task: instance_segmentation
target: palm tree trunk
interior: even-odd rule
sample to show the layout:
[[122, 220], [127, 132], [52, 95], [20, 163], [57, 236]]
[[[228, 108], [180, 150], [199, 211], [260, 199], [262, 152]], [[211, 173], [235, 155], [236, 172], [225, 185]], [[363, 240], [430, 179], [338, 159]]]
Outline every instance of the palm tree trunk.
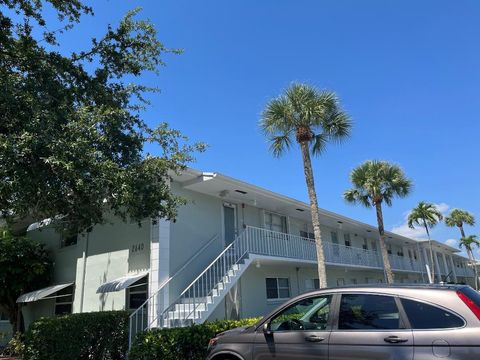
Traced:
[[384, 227], [382, 210], [380, 201], [375, 204], [377, 219], [378, 227], [380, 238], [379, 238], [381, 253], [388, 284], [393, 284], [394, 280], [394, 277], [389, 260], [387, 248], [385, 243], [384, 232]]
[[461, 233], [461, 237], [464, 238], [466, 237], [466, 235], [462, 225], [460, 226], [459, 227]]
[[[474, 275], [475, 277], [474, 282], [476, 290], [478, 290], [478, 279], [477, 268], [475, 263], [475, 259], [473, 254], [473, 250], [468, 246], [466, 246], [467, 254], [472, 265], [474, 270]], [[460, 230], [462, 239], [467, 237], [466, 236], [466, 235], [462, 225], [458, 226]]]
[[423, 219], [425, 229], [426, 229], [427, 234], [429, 243], [430, 253], [430, 271], [432, 282], [433, 284], [435, 281], [435, 268], [433, 252], [433, 247], [429, 232], [428, 227], [426, 223], [425, 219]]
[[315, 240], [317, 260], [319, 283], [319, 287], [323, 288], [327, 287], [326, 268], [321, 236], [321, 230], [320, 226], [318, 205], [314, 182], [314, 178], [312, 168], [308, 144], [305, 140], [304, 142], [300, 142], [303, 161], [305, 178], [310, 202], [311, 214]]

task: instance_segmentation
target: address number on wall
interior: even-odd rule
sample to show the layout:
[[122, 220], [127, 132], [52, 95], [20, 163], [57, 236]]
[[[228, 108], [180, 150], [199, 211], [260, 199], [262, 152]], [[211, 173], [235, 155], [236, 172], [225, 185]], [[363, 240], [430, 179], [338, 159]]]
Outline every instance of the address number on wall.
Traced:
[[133, 244], [131, 248], [131, 252], [134, 253], [135, 253], [143, 251], [145, 247], [144, 243], [139, 243], [137, 244]]

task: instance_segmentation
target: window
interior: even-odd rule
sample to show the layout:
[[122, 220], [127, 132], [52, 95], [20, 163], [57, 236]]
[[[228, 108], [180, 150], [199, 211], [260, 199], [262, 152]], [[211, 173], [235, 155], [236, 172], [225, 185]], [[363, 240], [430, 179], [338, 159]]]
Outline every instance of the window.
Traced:
[[303, 299], [277, 314], [269, 323], [269, 327], [271, 331], [286, 331], [319, 330], [326, 330], [330, 311], [331, 295], [327, 295], [307, 299]]
[[287, 231], [287, 224], [286, 217], [284, 216], [268, 212], [265, 212], [265, 225], [266, 229], [279, 232], [286, 233]]
[[338, 328], [344, 330], [396, 329], [400, 329], [400, 316], [394, 298], [390, 296], [359, 294], [344, 294], [341, 299]]
[[337, 281], [337, 286], [343, 286], [345, 283], [344, 279], [342, 278], [338, 278]]
[[417, 259], [417, 253], [414, 249], [413, 251], [413, 256], [416, 261]]
[[266, 283], [267, 299], [286, 299], [290, 297], [289, 278], [266, 278]]
[[398, 256], [403, 257], [404, 255], [405, 254], [401, 251], [398, 251], [397, 254]]
[[358, 279], [355, 278], [351, 279], [352, 284], [357, 284], [357, 280]]
[[61, 240], [60, 247], [62, 248], [70, 246], [75, 245], [77, 244], [78, 236], [77, 234], [72, 235], [66, 234], [62, 234], [61, 236]]
[[442, 309], [425, 303], [407, 299], [400, 299], [413, 329], [429, 329], [452, 328], [462, 327], [465, 323], [462, 319], [448, 311]]
[[337, 246], [338, 244], [338, 237], [336, 232], [332, 231], [331, 233], [331, 237], [332, 243], [336, 244]]
[[362, 247], [364, 250], [368, 250], [368, 242], [366, 238], [363, 238], [363, 243]]
[[387, 252], [390, 256], [392, 253], [392, 246], [391, 244], [387, 244]]
[[315, 290], [320, 288], [319, 283], [319, 279], [317, 278], [313, 279], [306, 279], [305, 282], [305, 287], [306, 291], [310, 291]]
[[128, 310], [135, 310], [139, 308], [147, 299], [148, 291], [148, 276], [143, 277], [145, 278], [140, 279], [129, 287], [128, 287], [126, 292], [127, 296], [127, 306]]
[[314, 233], [312, 233], [305, 231], [300, 231], [300, 236], [306, 238], [310, 239], [314, 239]]
[[345, 246], [346, 246], [350, 247], [351, 245], [351, 241], [350, 234], [346, 233], [344, 235], [344, 240]]
[[73, 286], [69, 286], [69, 287], [62, 289], [55, 293], [55, 315], [61, 316], [62, 315], [71, 314], [72, 312], [73, 296]]

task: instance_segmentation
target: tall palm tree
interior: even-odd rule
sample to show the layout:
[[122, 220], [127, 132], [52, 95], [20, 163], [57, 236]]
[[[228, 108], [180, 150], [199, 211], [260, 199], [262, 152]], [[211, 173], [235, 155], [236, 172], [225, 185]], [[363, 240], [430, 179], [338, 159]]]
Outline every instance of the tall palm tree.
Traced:
[[[475, 225], [475, 220], [474, 216], [470, 213], [464, 210], [460, 209], [453, 209], [447, 217], [445, 217], [445, 224], [449, 227], [458, 227], [460, 231], [461, 235], [460, 245], [462, 244], [462, 240], [467, 238], [464, 229], [464, 223], [471, 226]], [[475, 272], [475, 285], [478, 290], [478, 283], [477, 270], [475, 265], [473, 263]], [[471, 254], [466, 246], [468, 258], [472, 261]]]
[[382, 204], [384, 203], [389, 206], [392, 206], [392, 201], [395, 196], [402, 198], [407, 196], [411, 192], [412, 183], [405, 175], [400, 167], [385, 161], [369, 160], [360, 165], [351, 172], [350, 177], [353, 188], [348, 190], [344, 193], [344, 197], [347, 202], [354, 203], [358, 203], [367, 207], [375, 207], [379, 232], [380, 248], [388, 284], [394, 283], [394, 278], [389, 260], [387, 248], [385, 243], [384, 224], [383, 219]]
[[328, 142], [339, 142], [350, 135], [351, 123], [349, 116], [340, 108], [339, 102], [335, 93], [327, 91], [320, 91], [314, 87], [304, 84], [294, 83], [281, 95], [271, 100], [263, 111], [260, 126], [270, 143], [270, 149], [275, 157], [279, 157], [296, 142], [300, 147], [303, 161], [304, 173], [309, 197], [316, 248], [320, 288], [326, 287], [327, 283], [325, 262], [322, 244], [318, 205], [310, 154], [315, 156], [324, 153]]
[[478, 291], [478, 276], [475, 255], [474, 257], [473, 246], [475, 246], [480, 247], [480, 239], [479, 241], [476, 235], [469, 235], [471, 236], [461, 238], [459, 245], [460, 249], [463, 245], [464, 246], [466, 250], [471, 263], [474, 269], [475, 277], [475, 286]]
[[458, 209], [453, 209], [448, 216], [445, 217], [445, 224], [449, 227], [458, 227], [460, 231], [462, 239], [466, 237], [466, 235], [463, 226], [465, 224], [472, 226], [476, 225], [475, 224], [475, 219], [473, 215], [468, 212], [464, 210]]
[[424, 227], [428, 237], [430, 250], [430, 266], [431, 276], [432, 282], [434, 282], [435, 276], [434, 265], [433, 248], [429, 230], [439, 223], [443, 219], [443, 215], [441, 213], [434, 204], [421, 201], [411, 212], [408, 217], [408, 226], [413, 229], [415, 225]]

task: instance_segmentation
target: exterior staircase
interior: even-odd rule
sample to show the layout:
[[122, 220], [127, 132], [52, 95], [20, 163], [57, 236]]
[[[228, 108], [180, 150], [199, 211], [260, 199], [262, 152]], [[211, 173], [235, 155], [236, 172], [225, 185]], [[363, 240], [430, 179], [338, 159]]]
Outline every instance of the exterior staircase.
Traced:
[[136, 310], [130, 315], [129, 328], [129, 348], [137, 333], [153, 328], [162, 328], [181, 327], [203, 323], [211, 314], [238, 280], [251, 263], [248, 248], [248, 231], [244, 231], [217, 256], [185, 289], [176, 299], [165, 307], [165, 288], [178, 273], [163, 283], [157, 291], [152, 295]]

